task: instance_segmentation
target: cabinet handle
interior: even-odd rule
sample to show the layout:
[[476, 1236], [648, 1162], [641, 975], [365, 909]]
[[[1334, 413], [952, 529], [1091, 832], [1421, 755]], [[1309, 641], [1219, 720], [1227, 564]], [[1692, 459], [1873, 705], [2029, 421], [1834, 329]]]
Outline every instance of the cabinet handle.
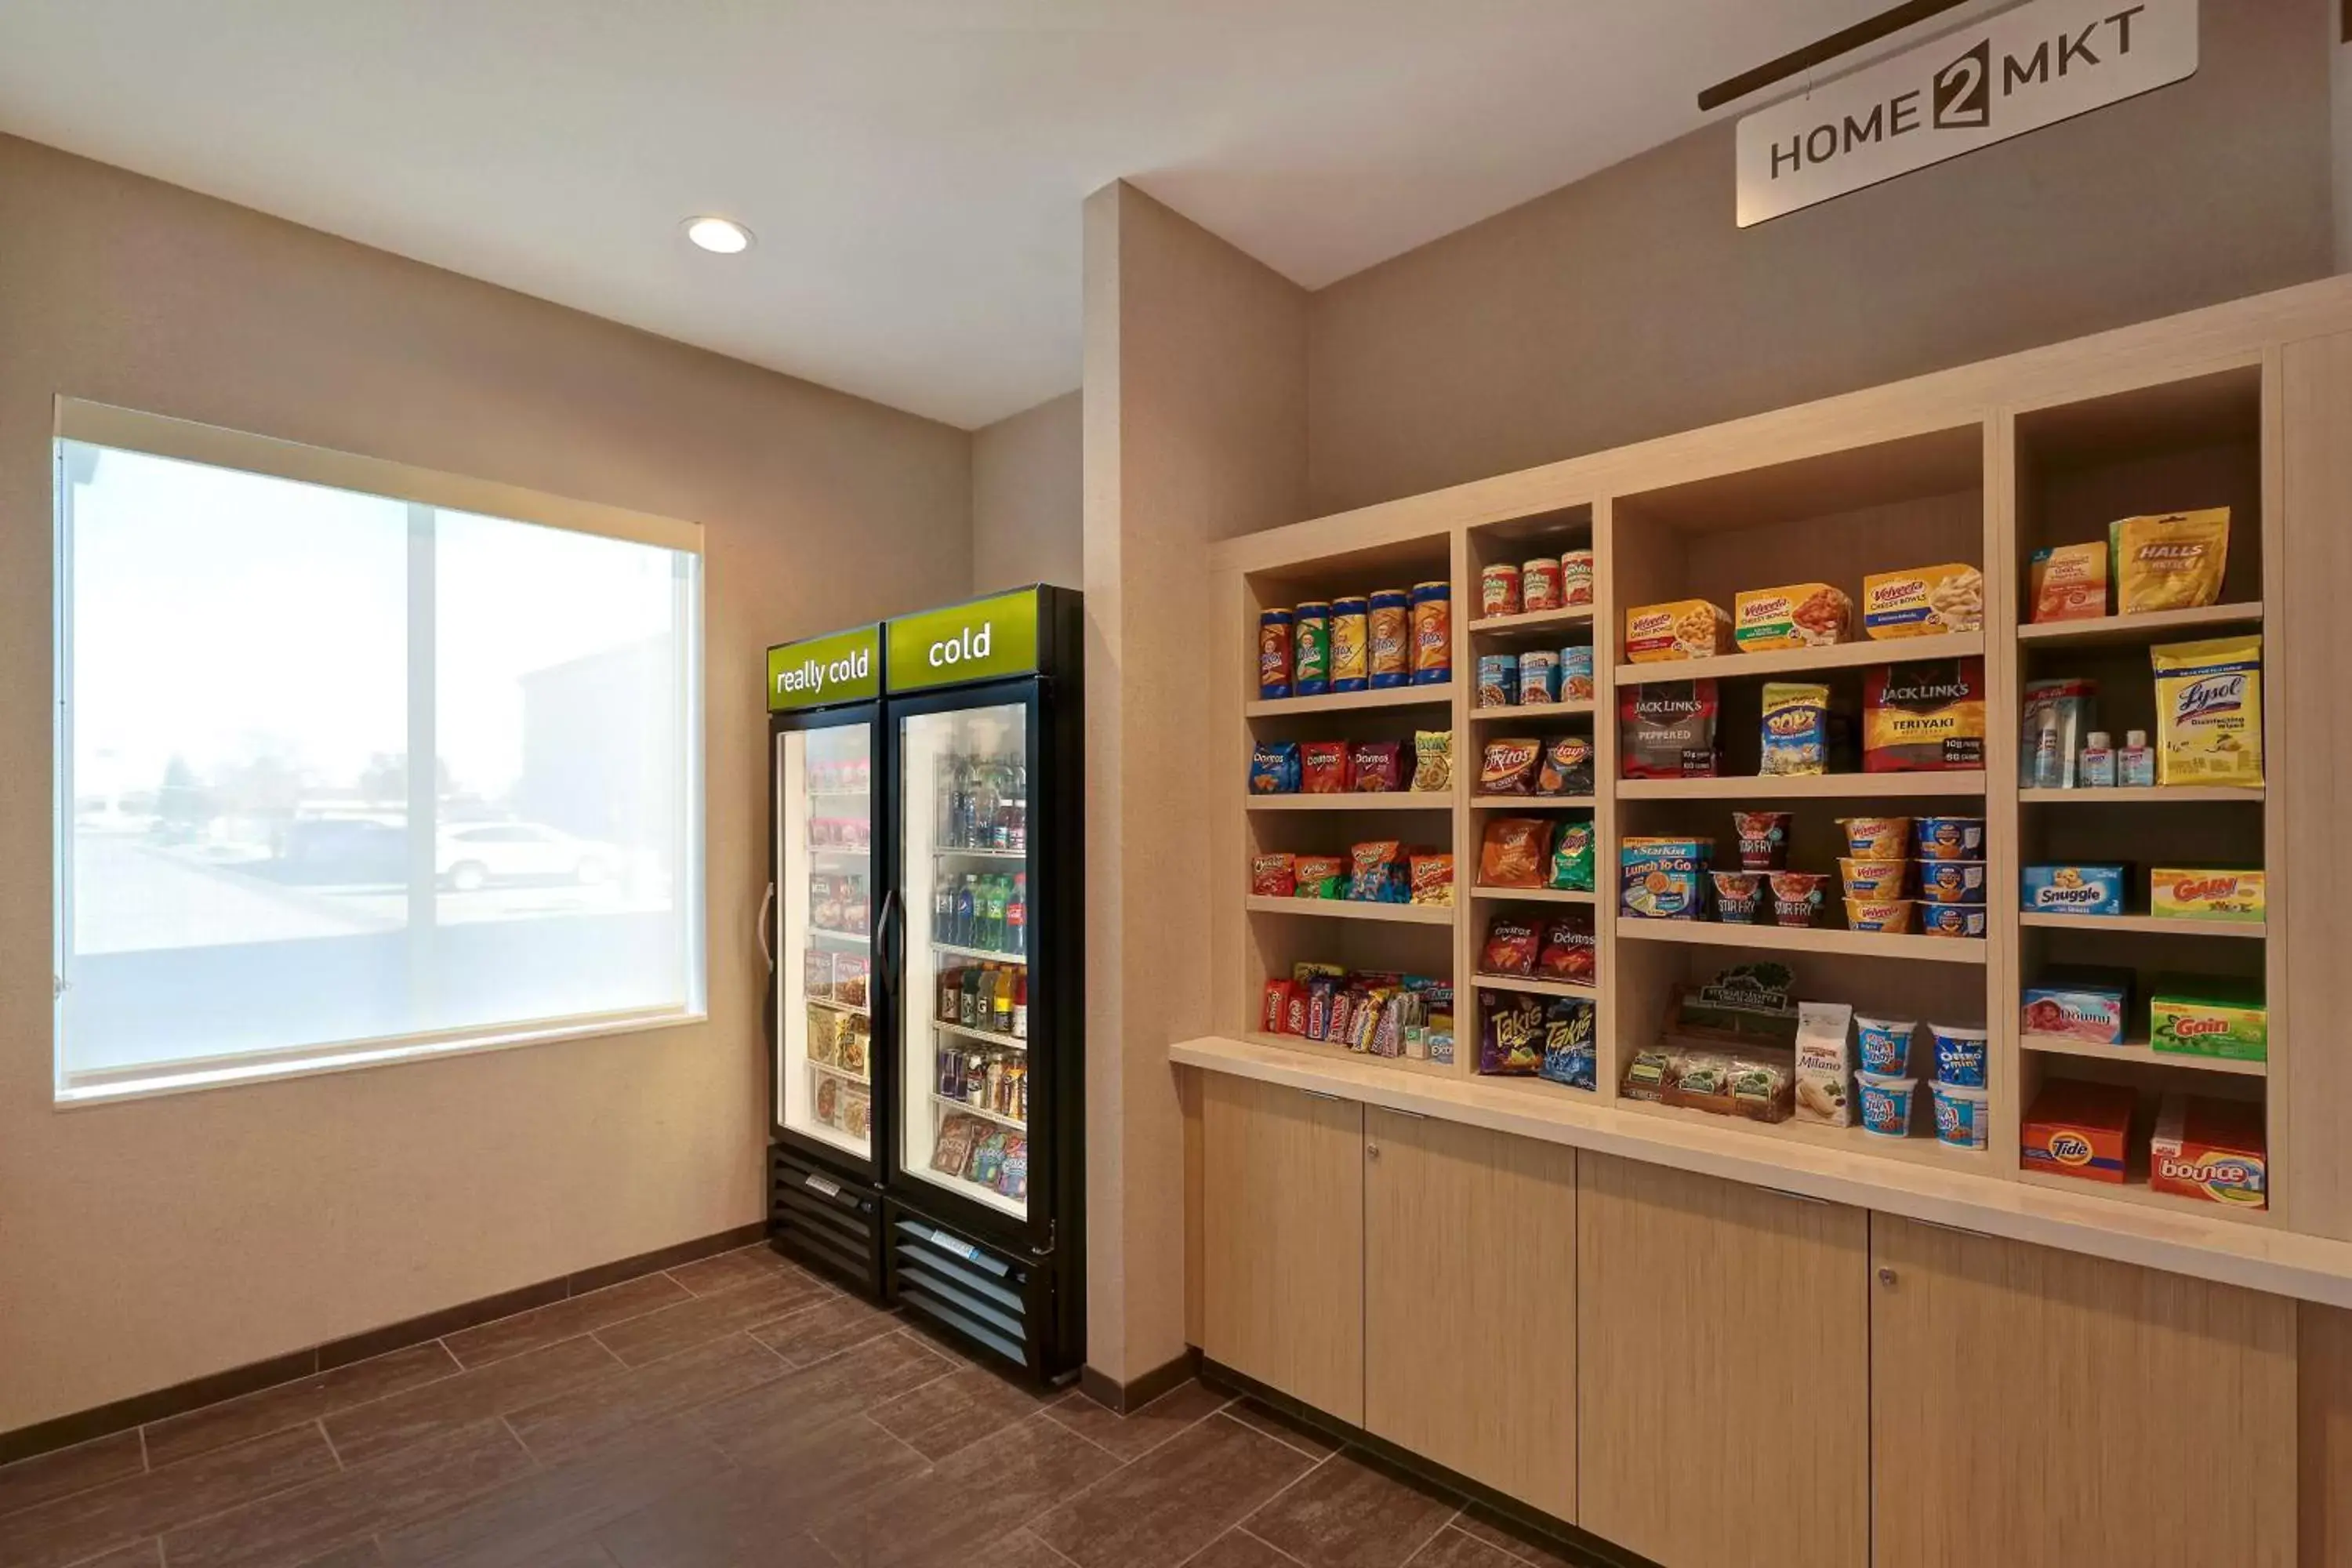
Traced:
[[1297, 1091], [1309, 1098], [1328, 1102], [1338, 1102], [1341, 1098], [1336, 1094], [1302, 1089]]
[[1415, 1120], [1429, 1120], [1426, 1114], [1399, 1108], [1382, 1106], [1378, 1108], [1386, 1113]]
[[1381, 1149], [1377, 1144], [1368, 1143], [1366, 1149], [1367, 1159], [1377, 1160], [1381, 1154]]
[[1882, 1267], [1877, 1271], [1877, 1279], [1882, 1287], [1891, 1289], [1897, 1284], [1897, 1273], [1893, 1268]]

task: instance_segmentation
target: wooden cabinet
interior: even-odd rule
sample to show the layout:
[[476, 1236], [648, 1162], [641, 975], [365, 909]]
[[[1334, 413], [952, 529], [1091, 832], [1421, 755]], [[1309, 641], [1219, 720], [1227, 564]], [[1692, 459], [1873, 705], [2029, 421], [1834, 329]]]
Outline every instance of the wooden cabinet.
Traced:
[[1364, 1193], [1363, 1108], [1360, 1103], [1213, 1073], [1202, 1091], [1202, 1349], [1209, 1357], [1349, 1423], [1360, 1425], [1363, 1414], [1363, 1291]]
[[1864, 1212], [1671, 1169], [1586, 1153], [1580, 1157], [1577, 1225], [1580, 1368], [1578, 1524], [1672, 1568], [1864, 1568], [1869, 1562], [1870, 1307], [1868, 1217]]
[[1371, 1432], [1564, 1521], [1576, 1519], [1576, 1152], [1571, 1148], [1371, 1107], [1366, 1112], [1364, 1206], [1364, 1426]]
[[2153, 1563], [2233, 1564], [2233, 1568], [2292, 1568], [2296, 1554], [2295, 1304], [2283, 1299], [2077, 1255], [1879, 1215], [1873, 1222], [1871, 1367], [1875, 1568], [1959, 1568], [1995, 1562], [2021, 1568], [2143, 1568]]

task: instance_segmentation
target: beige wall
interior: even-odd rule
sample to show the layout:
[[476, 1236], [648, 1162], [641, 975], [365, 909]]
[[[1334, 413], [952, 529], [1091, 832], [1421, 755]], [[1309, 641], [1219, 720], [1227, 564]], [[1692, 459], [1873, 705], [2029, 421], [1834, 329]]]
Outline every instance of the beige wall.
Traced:
[[972, 436], [972, 591], [975, 595], [1041, 582], [1074, 588], [1082, 586], [1082, 416], [1080, 393], [1073, 392], [977, 430]]
[[1590, 452], [2306, 280], [2333, 271], [2327, 16], [2338, 0], [2206, 0], [2199, 74], [2162, 90], [1744, 232], [1733, 226], [1732, 118], [1323, 289], [1310, 302], [1310, 514], [1318, 514]]
[[1201, 779], [1211, 664], [1201, 636], [1213, 620], [1199, 561], [1203, 544], [1294, 519], [1304, 498], [1306, 293], [1231, 246], [1129, 186], [1114, 184], [1089, 197], [1085, 213], [1084, 588], [1087, 599], [1088, 1123], [1089, 1365], [1126, 1383], [1181, 1355], [1185, 1350], [1182, 1120], [1167, 1047], [1209, 1028], [1209, 879], [1203, 868], [1211, 792], [1230, 781]]
[[[765, 1089], [754, 917], [764, 883], [762, 647], [769, 641], [965, 596], [970, 579], [970, 437], [953, 430], [12, 139], [0, 138], [0, 1431], [551, 1276], [761, 1219]], [[702, 521], [707, 526], [709, 1025], [63, 1112], [49, 1100], [50, 398], [61, 393]]]

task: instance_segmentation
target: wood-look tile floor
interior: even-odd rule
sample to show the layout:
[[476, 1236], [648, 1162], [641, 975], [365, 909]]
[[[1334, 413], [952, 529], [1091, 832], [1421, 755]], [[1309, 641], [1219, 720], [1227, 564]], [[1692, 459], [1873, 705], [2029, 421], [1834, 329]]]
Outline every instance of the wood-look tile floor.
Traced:
[[1569, 1563], [1440, 1491], [1402, 1480], [1256, 1406], [1191, 1384], [1122, 1418], [1073, 1392], [1045, 1395], [1022, 1388], [759, 1246], [700, 1261], [0, 1469], [0, 1563], [12, 1568], [723, 1568], [805, 1564], [816, 1568], [1517, 1568]]

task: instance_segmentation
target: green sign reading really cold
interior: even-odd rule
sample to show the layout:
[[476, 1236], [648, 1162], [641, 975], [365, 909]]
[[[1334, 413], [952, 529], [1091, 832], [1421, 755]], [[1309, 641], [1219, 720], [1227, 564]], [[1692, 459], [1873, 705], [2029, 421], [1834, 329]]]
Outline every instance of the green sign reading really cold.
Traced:
[[891, 691], [908, 691], [1033, 672], [1037, 665], [1039, 603], [1035, 588], [1027, 588], [967, 604], [893, 619], [887, 623], [889, 658], [888, 685]]
[[771, 710], [789, 710], [879, 697], [881, 689], [881, 627], [874, 625], [768, 649], [768, 699]]

